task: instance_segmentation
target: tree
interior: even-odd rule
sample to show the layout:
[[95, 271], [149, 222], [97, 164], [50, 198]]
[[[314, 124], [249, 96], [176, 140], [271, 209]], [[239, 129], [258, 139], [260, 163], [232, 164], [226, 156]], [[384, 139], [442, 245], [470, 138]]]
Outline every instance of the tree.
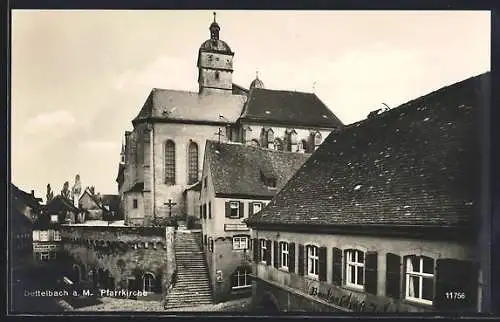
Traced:
[[61, 192], [61, 196], [65, 197], [65, 198], [69, 199], [70, 195], [69, 183], [70, 182], [66, 181], [63, 186], [63, 188]]
[[46, 201], [47, 203], [53, 199], [53, 192], [51, 188], [50, 183], [48, 184], [47, 185]]

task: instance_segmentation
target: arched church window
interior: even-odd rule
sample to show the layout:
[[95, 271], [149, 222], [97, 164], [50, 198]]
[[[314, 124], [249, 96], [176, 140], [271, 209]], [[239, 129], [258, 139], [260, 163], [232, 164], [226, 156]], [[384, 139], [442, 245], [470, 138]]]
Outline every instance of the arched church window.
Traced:
[[145, 273], [143, 276], [143, 291], [146, 292], [153, 292], [154, 286], [154, 276], [150, 273]]
[[282, 139], [276, 138], [274, 142], [274, 150], [281, 151], [283, 151], [283, 144], [281, 140]]
[[322, 136], [320, 132], [317, 132], [314, 137], [314, 143], [315, 151], [319, 146], [320, 144], [321, 146], [322, 140]]
[[193, 184], [197, 182], [198, 180], [198, 163], [199, 165], [198, 156], [198, 146], [196, 142], [191, 141], [189, 144], [188, 153], [188, 162], [189, 166], [188, 171], [188, 184]]
[[165, 143], [165, 183], [169, 185], [174, 185], [175, 183], [175, 144], [173, 141], [169, 140]]
[[272, 129], [268, 129], [266, 134], [267, 142], [267, 148], [273, 148], [274, 140], [274, 133]]

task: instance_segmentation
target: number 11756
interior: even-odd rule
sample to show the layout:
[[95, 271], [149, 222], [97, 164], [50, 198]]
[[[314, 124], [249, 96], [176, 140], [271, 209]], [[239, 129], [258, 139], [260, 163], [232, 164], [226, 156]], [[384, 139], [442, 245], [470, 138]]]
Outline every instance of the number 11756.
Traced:
[[454, 300], [462, 300], [466, 298], [466, 296], [464, 292], [446, 292], [445, 295], [447, 299]]

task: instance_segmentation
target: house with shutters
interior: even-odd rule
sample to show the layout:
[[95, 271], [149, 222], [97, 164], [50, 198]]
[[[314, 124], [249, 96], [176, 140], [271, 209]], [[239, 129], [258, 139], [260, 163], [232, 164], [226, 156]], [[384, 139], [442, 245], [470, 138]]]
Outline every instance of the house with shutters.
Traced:
[[490, 75], [486, 73], [443, 88], [387, 111], [373, 113], [366, 119], [348, 126], [341, 132], [331, 134], [262, 211], [251, 216], [246, 222], [252, 230], [254, 283], [253, 302], [260, 310], [291, 311], [417, 312], [480, 311], [485, 280], [481, 257], [485, 246], [478, 243], [481, 215], [481, 110], [488, 101]]
[[258, 213], [286, 183], [300, 166], [306, 161], [310, 154], [278, 151], [246, 145], [241, 143], [225, 143], [207, 140], [205, 148], [199, 203], [203, 243], [213, 294], [216, 301], [222, 301], [241, 296], [251, 294], [250, 263], [251, 255], [250, 230], [243, 221], [251, 214]]

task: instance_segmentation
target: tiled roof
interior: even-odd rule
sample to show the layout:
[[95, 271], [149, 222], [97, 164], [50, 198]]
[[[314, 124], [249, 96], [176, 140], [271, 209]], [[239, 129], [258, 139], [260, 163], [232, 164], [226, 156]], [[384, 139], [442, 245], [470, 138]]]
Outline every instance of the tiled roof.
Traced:
[[18, 188], [18, 187], [11, 183], [11, 198], [13, 199], [17, 198], [19, 201], [28, 206], [34, 209], [40, 209], [41, 205], [40, 204], [41, 198], [37, 198], [31, 194], [24, 191]]
[[196, 92], [162, 89], [153, 89], [138, 115], [133, 121], [134, 123], [139, 121], [148, 119], [152, 117], [156, 119], [177, 121], [210, 122], [233, 123], [237, 120], [241, 113], [247, 97], [243, 95], [221, 94], [200, 94]]
[[314, 93], [310, 93], [296, 92], [292, 91], [272, 90], [260, 88], [252, 88], [249, 93], [249, 98], [241, 117], [241, 120], [264, 121], [286, 124], [333, 128], [342, 127], [343, 124]]
[[350, 225], [461, 227], [475, 223], [475, 216], [479, 216], [478, 204], [480, 187], [481, 133], [480, 118], [484, 95], [489, 95], [489, 72], [446, 87], [381, 114], [351, 125], [339, 133], [332, 133], [265, 209], [247, 220], [251, 226], [257, 224], [288, 224], [337, 226]]
[[[216, 194], [270, 197], [274, 196], [285, 184], [288, 180], [302, 164], [306, 161], [310, 154], [277, 151], [235, 143], [219, 143], [215, 141], [207, 140], [205, 151], [206, 165], [208, 165], [210, 170]], [[265, 185], [262, 179], [262, 174], [276, 178], [276, 189], [271, 189]]]
[[60, 195], [56, 195], [52, 200], [50, 200], [44, 208], [45, 212], [49, 214], [55, 214], [60, 212], [61, 211], [67, 211], [78, 212], [78, 208], [75, 207], [70, 200]]

